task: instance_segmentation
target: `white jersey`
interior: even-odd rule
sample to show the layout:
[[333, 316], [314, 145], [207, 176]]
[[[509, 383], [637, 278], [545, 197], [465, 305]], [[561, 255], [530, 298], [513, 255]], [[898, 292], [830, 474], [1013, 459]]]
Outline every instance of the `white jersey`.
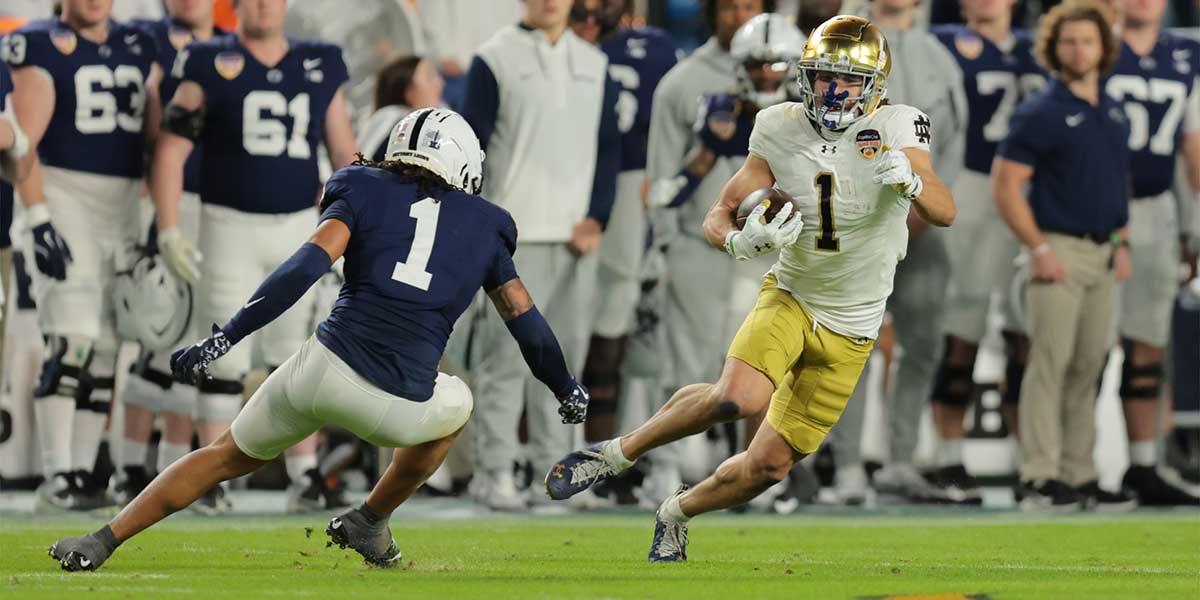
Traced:
[[914, 148], [930, 151], [930, 119], [918, 109], [903, 105], [886, 105], [852, 125], [833, 141], [822, 139], [799, 103], [783, 103], [759, 112], [750, 140], [750, 153], [768, 162], [780, 190], [794, 197], [805, 224], [797, 243], [783, 248], [773, 269], [780, 287], [792, 293], [820, 325], [845, 336], [875, 338], [882, 323], [888, 296], [892, 290], [896, 265], [905, 255], [907, 244], [906, 220], [911, 204], [890, 187], [872, 183], [876, 157], [886, 149]]

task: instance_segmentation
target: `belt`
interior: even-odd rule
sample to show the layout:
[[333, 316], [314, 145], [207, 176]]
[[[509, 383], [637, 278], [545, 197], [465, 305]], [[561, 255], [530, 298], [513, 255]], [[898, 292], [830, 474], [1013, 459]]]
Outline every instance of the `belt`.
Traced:
[[1099, 245], [1111, 242], [1111, 233], [1101, 233], [1073, 232], [1050, 230], [1045, 230], [1046, 233], [1050, 233], [1072, 237], [1087, 240]]

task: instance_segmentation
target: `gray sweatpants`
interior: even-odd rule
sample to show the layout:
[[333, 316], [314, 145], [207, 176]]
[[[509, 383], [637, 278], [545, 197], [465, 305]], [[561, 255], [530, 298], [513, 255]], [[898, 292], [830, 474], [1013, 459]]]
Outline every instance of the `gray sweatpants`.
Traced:
[[[476, 468], [491, 471], [510, 468], [518, 453], [517, 428], [522, 412], [526, 412], [533, 473], [543, 473], [572, 448], [574, 428], [563, 424], [557, 412], [559, 405], [552, 392], [532, 375], [506, 326], [495, 310], [489, 308], [477, 325], [472, 343], [472, 379], [475, 398]], [[591, 329], [597, 270], [596, 256], [577, 258], [561, 243], [519, 243], [514, 258], [517, 273], [554, 331], [573, 374], [581, 374]]]
[[[932, 381], [941, 355], [942, 337], [939, 333], [949, 274], [949, 262], [941, 230], [930, 228], [923, 236], [911, 241], [906, 258], [897, 267], [894, 290], [888, 300], [888, 310], [892, 315], [898, 341], [903, 351], [899, 364], [896, 379], [886, 407], [891, 463], [910, 463], [918, 441], [919, 419], [931, 393]], [[841, 467], [861, 462], [861, 446], [867, 389], [868, 374], [865, 369], [842, 416], [829, 434], [835, 449], [835, 464]]]
[[1096, 431], [1095, 406], [1098, 382], [1108, 351], [1116, 298], [1116, 280], [1110, 265], [1112, 246], [1057, 234], [1047, 234], [1047, 242], [1066, 267], [1067, 276], [1064, 281], [1053, 283], [1031, 282], [1025, 292], [1031, 349], [1019, 399], [1020, 441], [1022, 460], [1020, 471], [1022, 481], [1060, 479], [1071, 485], [1080, 485], [1096, 478], [1093, 451]]

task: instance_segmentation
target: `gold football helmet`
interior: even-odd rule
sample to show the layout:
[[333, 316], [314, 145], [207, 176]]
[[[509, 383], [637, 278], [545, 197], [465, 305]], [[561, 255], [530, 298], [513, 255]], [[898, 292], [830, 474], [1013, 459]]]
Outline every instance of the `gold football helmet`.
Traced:
[[[876, 110], [884, 98], [891, 65], [888, 43], [880, 29], [863, 17], [840, 15], [828, 20], [816, 28], [808, 39], [800, 60], [798, 77], [805, 111], [815, 122], [832, 131], [840, 131]], [[859, 96], [850, 97], [846, 92], [836, 93], [836, 83], [824, 94], [818, 94], [814, 86], [818, 71], [863, 76], [862, 90]]]

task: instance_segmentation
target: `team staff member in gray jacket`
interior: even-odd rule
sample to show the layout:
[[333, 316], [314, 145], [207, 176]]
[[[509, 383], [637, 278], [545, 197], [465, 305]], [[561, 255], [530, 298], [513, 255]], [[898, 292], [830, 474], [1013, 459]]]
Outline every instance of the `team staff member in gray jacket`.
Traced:
[[[888, 301], [899, 342], [904, 350], [895, 381], [894, 393], [886, 407], [890, 451], [889, 462], [874, 478], [881, 490], [920, 500], [939, 493], [912, 466], [920, 416], [930, 390], [940, 354], [940, 324], [949, 264], [941, 232], [930, 228], [914, 211], [909, 215], [909, 244], [906, 257], [897, 267], [894, 289]], [[882, 29], [892, 53], [892, 70], [888, 80], [887, 98], [892, 102], [916, 107], [929, 116], [928, 132], [937, 140], [931, 146], [934, 169], [950, 187], [963, 167], [967, 118], [967, 104], [960, 68], [950, 52], [918, 21], [920, 0], [873, 0], [861, 13]], [[838, 501], [848, 504], [862, 503], [868, 483], [860, 455], [868, 375], [865, 371], [837, 427], [830, 432], [837, 469], [835, 490]]]
[[[731, 311], [731, 295], [717, 291], [729, 289], [733, 271], [756, 272], [759, 277], [771, 266], [762, 261], [736, 262], [704, 241], [700, 225], [724, 185], [741, 166], [743, 158], [721, 157], [701, 182], [689, 202], [676, 209], [663, 208], [677, 192], [668, 183], [676, 177], [697, 140], [693, 129], [705, 95], [736, 90], [737, 62], [728, 50], [735, 32], [753, 16], [774, 10], [774, 0], [703, 0], [702, 11], [713, 37], [670, 70], [661, 80], [652, 101], [646, 172], [650, 187], [649, 201], [656, 245], [668, 247], [665, 257], [665, 285], [659, 284], [655, 290], [663, 296], [663, 352], [668, 373], [657, 379], [660, 393], [651, 392], [651, 415], [674, 390], [693, 381], [715, 381], [723, 364], [724, 354], [736, 328], [757, 297], [758, 281], [748, 287], [748, 305], [729, 319], [713, 317]], [[656, 451], [652, 456], [650, 485], [644, 487], [650, 505], [655, 506], [678, 487], [678, 443]], [[723, 320], [732, 321], [728, 332], [712, 325]]]
[[[468, 72], [466, 100], [461, 112], [477, 134], [488, 155], [484, 170], [483, 196], [510, 211], [520, 233], [515, 261], [533, 298], [546, 308], [545, 317], [557, 333], [572, 373], [582, 370], [590, 332], [597, 273], [596, 249], [613, 204], [620, 161], [619, 134], [615, 109], [619, 87], [607, 76], [607, 56], [567, 29], [571, 0], [523, 0], [521, 23], [502, 29], [479, 49]], [[572, 446], [571, 429], [560, 427], [557, 401], [526, 369], [520, 352], [500, 318], [489, 314], [476, 330], [472, 354], [477, 417], [474, 496], [494, 509], [517, 509], [526, 506], [513, 482], [512, 467], [519, 448], [517, 428], [523, 408], [527, 416], [533, 472], [547, 471]], [[463, 243], [470, 243], [470, 232], [463, 232]]]

